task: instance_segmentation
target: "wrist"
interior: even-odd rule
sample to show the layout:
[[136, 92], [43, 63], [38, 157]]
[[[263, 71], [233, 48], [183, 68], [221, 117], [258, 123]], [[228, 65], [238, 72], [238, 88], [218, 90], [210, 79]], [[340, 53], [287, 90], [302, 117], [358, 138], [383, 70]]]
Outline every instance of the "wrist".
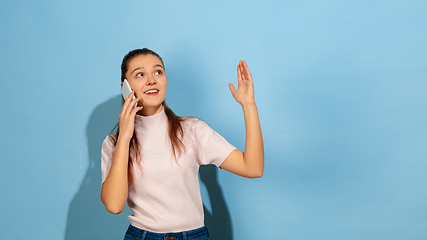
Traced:
[[245, 103], [241, 103], [239, 104], [243, 107], [242, 108], [246, 109], [244, 108], [257, 108], [256, 103], [254, 102], [243, 102]]
[[124, 135], [119, 133], [116, 144], [117, 145], [121, 144], [120, 145], [126, 144], [124, 145], [129, 145], [131, 140], [132, 136], [131, 137], [125, 136]]

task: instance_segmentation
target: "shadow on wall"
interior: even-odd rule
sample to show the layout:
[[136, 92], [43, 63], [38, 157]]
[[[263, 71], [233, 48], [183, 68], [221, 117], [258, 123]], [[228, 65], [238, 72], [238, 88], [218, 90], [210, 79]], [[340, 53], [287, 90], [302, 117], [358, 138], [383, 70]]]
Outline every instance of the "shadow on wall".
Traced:
[[116, 239], [122, 239], [129, 223], [126, 218], [131, 212], [127, 207], [120, 215], [115, 215], [108, 213], [100, 199], [101, 187], [101, 170], [100, 166], [101, 152], [101, 145], [106, 136], [109, 134], [117, 122], [121, 107], [121, 96], [119, 95], [97, 106], [91, 115], [86, 128], [89, 162], [87, 171], [79, 190], [71, 201], [68, 213], [67, 223], [64, 240], [78, 240]]
[[[122, 239], [129, 224], [126, 217], [133, 213], [126, 207], [121, 214], [115, 215], [108, 213], [105, 209], [100, 199], [101, 187], [101, 146], [102, 142], [116, 124], [121, 107], [121, 96], [119, 95], [101, 104], [95, 108], [88, 122], [86, 130], [89, 160], [89, 165], [85, 176], [78, 191], [71, 202], [68, 213], [65, 235], [64, 240], [81, 240]], [[212, 214], [204, 208], [205, 216], [205, 223], [209, 230], [211, 239], [232, 240], [232, 232], [230, 216], [220, 187], [217, 180], [217, 168], [214, 166], [202, 166], [200, 170], [201, 179], [207, 189], [211, 204]]]
[[201, 166], [199, 170], [200, 178], [206, 187], [211, 204], [211, 208], [212, 212], [208, 211], [204, 205], [205, 225], [207, 226], [210, 236], [210, 240], [232, 240], [232, 228], [231, 221], [227, 205], [226, 206], [225, 200], [218, 182], [217, 176], [218, 168], [214, 165], [208, 165], [204, 166]]

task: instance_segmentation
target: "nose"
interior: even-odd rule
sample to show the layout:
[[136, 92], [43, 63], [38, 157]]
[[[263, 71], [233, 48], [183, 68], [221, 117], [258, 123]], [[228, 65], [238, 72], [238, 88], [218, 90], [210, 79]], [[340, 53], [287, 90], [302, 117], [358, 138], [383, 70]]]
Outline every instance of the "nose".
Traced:
[[155, 85], [157, 82], [154, 77], [155, 76], [150, 75], [148, 78], [146, 83], [148, 86]]

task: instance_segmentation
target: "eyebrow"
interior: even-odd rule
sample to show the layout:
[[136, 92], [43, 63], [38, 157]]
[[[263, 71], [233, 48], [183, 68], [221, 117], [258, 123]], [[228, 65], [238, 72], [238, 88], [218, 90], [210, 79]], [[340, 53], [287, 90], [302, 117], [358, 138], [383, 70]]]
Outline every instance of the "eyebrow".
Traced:
[[[137, 67], [139, 68], [135, 68], [131, 73], [131, 75], [134, 71], [138, 70], [142, 70], [146, 68], [142, 67]], [[153, 68], [160, 67], [164, 69], [164, 67], [162, 65], [158, 64], [157, 64], [153, 66]]]

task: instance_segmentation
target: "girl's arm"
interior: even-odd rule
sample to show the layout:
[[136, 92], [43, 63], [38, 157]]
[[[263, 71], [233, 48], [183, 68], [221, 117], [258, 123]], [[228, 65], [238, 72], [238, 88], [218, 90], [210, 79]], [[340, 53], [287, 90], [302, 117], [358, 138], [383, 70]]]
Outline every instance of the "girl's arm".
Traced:
[[126, 99], [123, 105], [122, 110], [119, 116], [119, 125], [120, 129], [116, 144], [112, 165], [107, 177], [102, 186], [101, 196], [101, 200], [108, 212], [115, 214], [121, 213], [125, 207], [128, 195], [128, 165], [130, 141], [133, 135], [134, 129], [134, 121], [136, 112], [142, 109], [142, 107], [137, 107], [133, 109], [133, 106], [139, 101], [139, 97], [131, 101], [134, 93], [132, 92]]
[[244, 153], [236, 149], [229, 155], [221, 165], [220, 168], [244, 177], [253, 178], [261, 177], [263, 175], [264, 165], [264, 151], [262, 135], [258, 112], [254, 97], [254, 86], [252, 78], [246, 62], [241, 60], [237, 68], [238, 78], [238, 89], [236, 90], [233, 84], [229, 84], [230, 89], [232, 94], [235, 99], [242, 107], [244, 115], [246, 132], [245, 151]]

